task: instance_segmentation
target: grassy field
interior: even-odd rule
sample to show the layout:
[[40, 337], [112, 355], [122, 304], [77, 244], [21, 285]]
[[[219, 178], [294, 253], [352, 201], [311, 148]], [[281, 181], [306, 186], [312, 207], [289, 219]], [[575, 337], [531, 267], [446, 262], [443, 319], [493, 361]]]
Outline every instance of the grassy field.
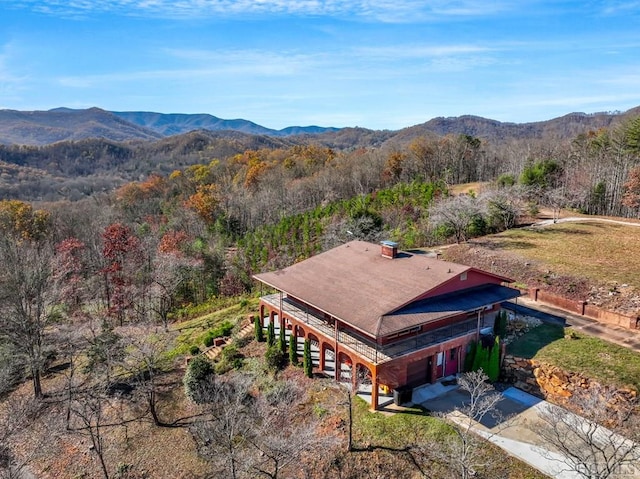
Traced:
[[566, 339], [562, 328], [550, 325], [543, 325], [533, 329], [508, 346], [507, 352], [516, 356], [536, 359], [562, 368], [566, 370], [581, 373], [604, 384], [609, 384], [624, 387], [631, 386], [640, 391], [640, 355], [628, 349], [593, 337], [573, 332], [574, 339]]
[[543, 228], [525, 228], [509, 230], [483, 239], [483, 243], [492, 248], [516, 253], [525, 258], [543, 263], [555, 272], [573, 276], [584, 277], [603, 283], [614, 281], [640, 287], [640, 227], [594, 222], [557, 223]]

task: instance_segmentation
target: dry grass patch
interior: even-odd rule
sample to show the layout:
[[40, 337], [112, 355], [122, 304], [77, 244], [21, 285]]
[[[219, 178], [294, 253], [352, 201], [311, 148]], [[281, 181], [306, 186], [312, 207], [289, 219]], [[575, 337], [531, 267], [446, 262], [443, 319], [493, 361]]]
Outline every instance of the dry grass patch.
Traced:
[[516, 253], [526, 259], [542, 263], [554, 272], [579, 277], [584, 277], [603, 283], [614, 281], [640, 287], [640, 278], [637, 272], [640, 268], [640, 228], [636, 227], [612, 224], [588, 222], [582, 222], [557, 224], [542, 228], [527, 228], [511, 230], [482, 239], [488, 247]]
[[468, 194], [472, 192], [478, 193], [485, 187], [490, 183], [484, 182], [473, 182], [467, 183], [454, 185], [449, 188], [450, 193], [454, 195], [464, 194]]

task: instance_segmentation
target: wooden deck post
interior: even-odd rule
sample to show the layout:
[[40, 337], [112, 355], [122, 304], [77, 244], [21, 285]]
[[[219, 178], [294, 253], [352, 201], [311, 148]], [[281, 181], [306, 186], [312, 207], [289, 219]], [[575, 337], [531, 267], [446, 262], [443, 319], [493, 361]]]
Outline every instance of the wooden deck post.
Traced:
[[371, 409], [375, 411], [378, 409], [378, 381], [376, 367], [371, 371], [371, 383], [372, 381], [371, 388], [372, 386], [371, 395]]
[[326, 349], [325, 344], [323, 341], [319, 341], [319, 347], [320, 351], [319, 358], [319, 369], [321, 372], [325, 370], [325, 353]]

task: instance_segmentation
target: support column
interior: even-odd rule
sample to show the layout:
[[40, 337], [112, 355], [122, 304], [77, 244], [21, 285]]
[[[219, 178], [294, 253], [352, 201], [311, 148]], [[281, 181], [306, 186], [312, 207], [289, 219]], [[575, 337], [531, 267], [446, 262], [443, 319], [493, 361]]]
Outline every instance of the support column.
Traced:
[[371, 409], [375, 411], [378, 407], [378, 395], [379, 397], [378, 388], [378, 384], [377, 371], [375, 367], [371, 372], [372, 391], [371, 392]]
[[355, 393], [357, 392], [358, 384], [358, 378], [357, 374], [358, 370], [357, 363], [352, 363], [351, 368], [351, 381], [352, 389]]
[[341, 369], [340, 355], [338, 350], [336, 349], [335, 353], [334, 351], [335, 359], [334, 378], [336, 381], [340, 381]]
[[324, 342], [320, 341], [319, 347], [320, 351], [319, 358], [319, 369], [320, 371], [324, 371], [325, 367], [325, 353], [326, 349], [325, 344]]

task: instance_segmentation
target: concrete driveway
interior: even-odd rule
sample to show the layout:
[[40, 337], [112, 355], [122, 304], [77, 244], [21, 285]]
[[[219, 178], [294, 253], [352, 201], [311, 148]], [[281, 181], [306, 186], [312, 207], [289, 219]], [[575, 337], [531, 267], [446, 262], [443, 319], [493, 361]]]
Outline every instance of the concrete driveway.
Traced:
[[[475, 423], [473, 428], [476, 433], [500, 447], [508, 453], [551, 477], [559, 479], [578, 479], [584, 477], [575, 472], [566, 470], [567, 466], [563, 463], [561, 455], [547, 447], [541, 438], [534, 432], [535, 424], [541, 421], [539, 414], [543, 409], [558, 407], [515, 388], [511, 387], [503, 392], [503, 397], [497, 407], [500, 417], [508, 419], [498, 419], [491, 417], [484, 417], [481, 423]], [[454, 410], [468, 401], [468, 395], [459, 389], [455, 389], [437, 397], [426, 400], [420, 404], [430, 411], [444, 414], [452, 421], [466, 424], [467, 418]], [[639, 477], [626, 475], [625, 477]]]

